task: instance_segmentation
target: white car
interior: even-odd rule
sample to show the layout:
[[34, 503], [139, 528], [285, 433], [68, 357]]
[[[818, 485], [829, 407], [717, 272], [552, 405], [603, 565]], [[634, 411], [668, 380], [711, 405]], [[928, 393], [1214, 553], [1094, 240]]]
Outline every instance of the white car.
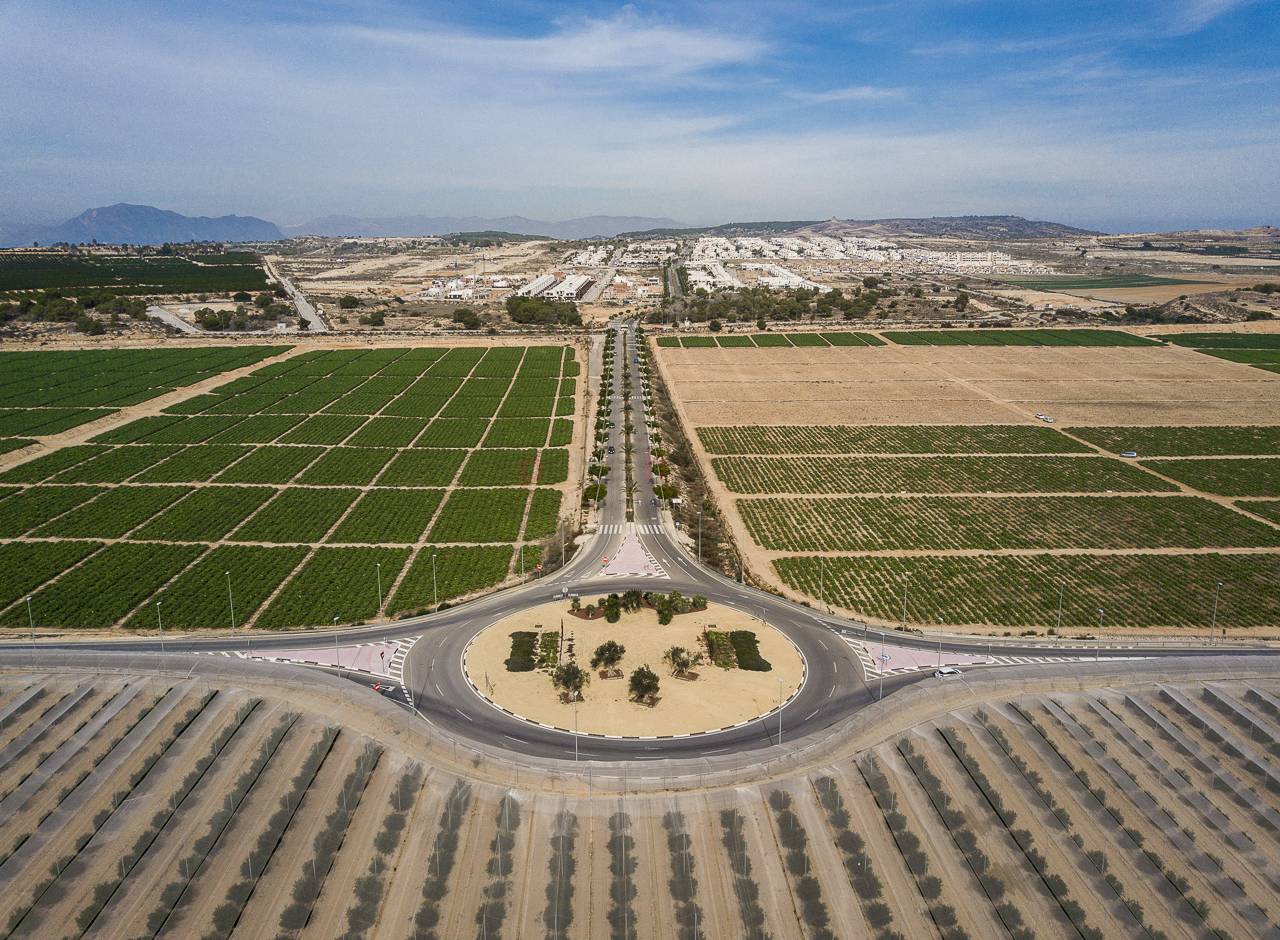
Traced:
[[936, 678], [945, 679], [958, 677], [962, 675], [961, 671], [957, 668], [948, 666], [940, 668], [933, 673]]
[[1136, 458], [1138, 455], [1136, 451], [1129, 450], [1127, 451], [1121, 452], [1120, 456], [1124, 458]]

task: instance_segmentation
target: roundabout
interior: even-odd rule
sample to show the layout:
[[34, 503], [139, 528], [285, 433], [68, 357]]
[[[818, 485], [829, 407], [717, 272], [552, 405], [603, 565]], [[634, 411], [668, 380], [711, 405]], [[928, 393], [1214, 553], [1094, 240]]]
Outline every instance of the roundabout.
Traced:
[[[669, 624], [661, 625], [657, 611], [648, 607], [621, 613], [618, 622], [576, 614], [562, 601], [530, 608], [488, 626], [473, 637], [463, 655], [463, 672], [473, 692], [499, 711], [542, 728], [600, 738], [642, 740], [685, 738], [731, 731], [766, 719], [799, 695], [807, 677], [807, 664], [797, 645], [779, 630], [740, 610], [718, 604], [676, 615]], [[629, 678], [644, 667], [652, 671], [660, 685], [653, 696], [635, 696]], [[555, 684], [556, 671], [576, 667], [587, 676], [578, 696]], [[671, 660], [682, 655], [689, 661], [683, 670], [677, 670]], [[516, 658], [520, 647], [533, 651], [530, 660]]]

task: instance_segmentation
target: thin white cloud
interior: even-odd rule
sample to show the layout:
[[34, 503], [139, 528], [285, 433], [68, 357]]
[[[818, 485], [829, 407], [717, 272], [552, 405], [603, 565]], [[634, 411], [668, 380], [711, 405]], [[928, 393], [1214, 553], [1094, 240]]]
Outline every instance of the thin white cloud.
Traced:
[[1185, 34], [1195, 32], [1203, 28], [1213, 21], [1248, 4], [1251, 0], [1176, 0], [1165, 7], [1170, 28], [1176, 34]]
[[904, 97], [904, 89], [866, 85], [857, 85], [817, 92], [795, 91], [789, 93], [789, 97], [802, 101], [817, 103], [860, 101], [872, 101]]
[[629, 73], [642, 82], [652, 75], [680, 76], [728, 65], [744, 64], [758, 59], [766, 49], [764, 42], [726, 32], [647, 21], [627, 8], [616, 16], [605, 19], [561, 20], [550, 33], [539, 36], [496, 36], [441, 27], [411, 29], [357, 26], [353, 25], [334, 27], [332, 33], [367, 43], [411, 51], [438, 63], [447, 62], [470, 68], [497, 68], [503, 71], [570, 74]]

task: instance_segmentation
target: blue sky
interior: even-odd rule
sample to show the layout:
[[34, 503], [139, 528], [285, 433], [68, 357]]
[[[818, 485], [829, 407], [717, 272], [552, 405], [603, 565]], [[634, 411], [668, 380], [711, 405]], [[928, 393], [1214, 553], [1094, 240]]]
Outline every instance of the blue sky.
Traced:
[[323, 214], [526, 215], [550, 220], [595, 213], [669, 216], [692, 224], [736, 220], [1014, 213], [1115, 231], [1280, 223], [1280, 0], [913, 0], [831, 3], [785, 0], [632, 3], [574, 2], [307, 2], [289, 3], [0, 0], [0, 219], [52, 219], [116, 201], [144, 202], [193, 214], [249, 213], [287, 224]]

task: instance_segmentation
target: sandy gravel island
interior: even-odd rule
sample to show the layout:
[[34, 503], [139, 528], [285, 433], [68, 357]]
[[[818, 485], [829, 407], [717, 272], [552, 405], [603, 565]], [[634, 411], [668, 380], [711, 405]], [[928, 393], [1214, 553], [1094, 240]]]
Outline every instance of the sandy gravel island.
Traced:
[[[585, 733], [645, 736], [679, 734], [720, 729], [761, 715], [777, 707], [780, 692], [785, 701], [801, 686], [803, 662], [795, 646], [778, 630], [745, 613], [712, 603], [705, 611], [679, 615], [667, 626], [658, 625], [656, 612], [647, 609], [624, 616], [614, 625], [601, 618], [590, 621], [571, 616], [565, 604], [553, 601], [490, 625], [473, 639], [465, 667], [472, 683], [498, 704], [523, 717], [565, 729], [574, 728], [574, 706], [561, 703], [547, 669], [515, 674], [506, 670], [511, 633], [521, 630], [559, 630], [563, 618], [567, 660], [568, 640], [573, 639], [576, 661], [586, 669], [595, 647], [612, 638], [627, 648], [620, 667], [627, 676], [640, 665], [648, 664], [661, 678], [658, 703], [651, 707], [629, 701], [626, 679], [602, 680], [594, 670], [577, 711], [578, 731]], [[773, 665], [770, 672], [721, 669], [707, 663], [697, 668], [698, 680], [676, 679], [662, 661], [664, 651], [675, 644], [693, 650], [703, 649], [699, 638], [705, 626], [724, 630], [749, 629], [757, 634], [760, 654]]]

